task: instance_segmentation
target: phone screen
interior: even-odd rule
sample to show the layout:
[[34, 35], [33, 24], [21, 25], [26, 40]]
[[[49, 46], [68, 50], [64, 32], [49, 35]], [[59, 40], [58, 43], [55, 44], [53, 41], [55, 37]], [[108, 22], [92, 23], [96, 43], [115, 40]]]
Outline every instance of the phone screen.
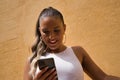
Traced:
[[52, 58], [48, 58], [46, 59], [42, 59], [38, 60], [39, 69], [42, 69], [46, 67], [49, 67], [49, 69], [55, 68], [55, 66], [54, 59]]
[[[37, 61], [37, 62], [39, 66], [40, 71], [41, 70], [46, 67], [48, 67], [50, 69], [55, 68], [56, 70], [54, 59], [52, 58], [49, 58], [45, 59], [41, 59]], [[55, 79], [58, 80], [58, 79], [59, 78]]]

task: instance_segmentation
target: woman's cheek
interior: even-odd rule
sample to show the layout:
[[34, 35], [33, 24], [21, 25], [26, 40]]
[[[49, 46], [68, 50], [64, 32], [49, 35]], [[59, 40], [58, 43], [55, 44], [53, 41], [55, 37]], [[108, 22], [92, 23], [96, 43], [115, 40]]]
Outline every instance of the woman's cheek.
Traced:
[[42, 36], [42, 40], [45, 44], [46, 42], [46, 37], [44, 36]]

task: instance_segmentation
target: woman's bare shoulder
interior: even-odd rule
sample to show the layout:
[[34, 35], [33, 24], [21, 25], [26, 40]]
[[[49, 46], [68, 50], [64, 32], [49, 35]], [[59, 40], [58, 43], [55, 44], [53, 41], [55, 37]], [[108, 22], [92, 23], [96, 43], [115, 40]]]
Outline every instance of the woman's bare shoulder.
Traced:
[[72, 48], [75, 54], [81, 63], [82, 63], [84, 55], [84, 50], [82, 46], [72, 46]]

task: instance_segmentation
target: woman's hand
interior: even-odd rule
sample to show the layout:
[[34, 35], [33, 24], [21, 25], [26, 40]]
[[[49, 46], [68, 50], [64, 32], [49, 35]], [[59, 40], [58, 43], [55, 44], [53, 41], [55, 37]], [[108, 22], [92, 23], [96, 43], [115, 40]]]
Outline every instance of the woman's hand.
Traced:
[[47, 68], [49, 67], [46, 67], [40, 71], [35, 77], [33, 80], [57, 80], [57, 73], [55, 69], [56, 68], [50, 69]]
[[107, 75], [104, 79], [105, 80], [120, 80], [120, 77], [112, 76]]

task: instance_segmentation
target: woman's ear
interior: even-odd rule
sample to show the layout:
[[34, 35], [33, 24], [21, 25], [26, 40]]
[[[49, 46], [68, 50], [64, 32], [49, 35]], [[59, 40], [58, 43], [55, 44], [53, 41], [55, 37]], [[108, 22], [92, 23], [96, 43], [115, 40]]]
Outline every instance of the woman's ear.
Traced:
[[64, 31], [66, 31], [66, 24], [64, 24], [63, 27], [64, 27]]

